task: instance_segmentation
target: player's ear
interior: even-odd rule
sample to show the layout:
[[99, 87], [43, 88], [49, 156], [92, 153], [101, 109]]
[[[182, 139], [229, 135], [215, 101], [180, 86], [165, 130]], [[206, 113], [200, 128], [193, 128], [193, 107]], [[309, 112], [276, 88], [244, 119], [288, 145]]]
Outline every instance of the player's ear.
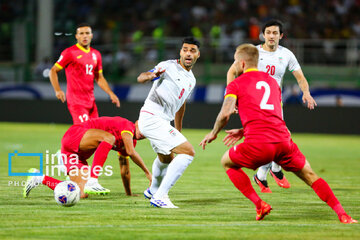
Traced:
[[284, 38], [283, 37], [283, 32], [282, 34], [281, 32], [279, 40], [280, 39]]

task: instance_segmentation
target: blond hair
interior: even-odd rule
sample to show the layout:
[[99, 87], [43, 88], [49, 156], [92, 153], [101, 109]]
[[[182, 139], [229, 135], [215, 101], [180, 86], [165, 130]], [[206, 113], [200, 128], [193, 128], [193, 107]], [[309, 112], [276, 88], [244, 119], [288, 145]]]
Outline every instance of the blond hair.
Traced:
[[236, 49], [236, 53], [235, 53], [240, 59], [245, 61], [246, 64], [250, 67], [257, 67], [258, 63], [259, 55], [259, 53], [256, 47], [252, 44], [240, 44]]

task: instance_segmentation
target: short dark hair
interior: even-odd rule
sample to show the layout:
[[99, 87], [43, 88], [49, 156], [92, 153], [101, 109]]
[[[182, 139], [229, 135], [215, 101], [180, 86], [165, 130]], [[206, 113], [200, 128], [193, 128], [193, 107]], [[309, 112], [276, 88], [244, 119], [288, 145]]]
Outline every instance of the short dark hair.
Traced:
[[185, 43], [189, 44], [193, 44], [196, 45], [200, 50], [200, 43], [196, 38], [189, 36], [190, 37], [185, 37], [183, 40], [182, 45]]
[[265, 33], [265, 29], [268, 27], [273, 26], [278, 26], [279, 28], [280, 34], [284, 33], [283, 32], [283, 24], [280, 20], [276, 19], [271, 19], [273, 20], [270, 20], [267, 22], [265, 24], [262, 28], [262, 33]]
[[75, 31], [76, 33], [77, 31], [77, 29], [83, 27], [90, 27], [91, 29], [91, 25], [87, 23], [81, 23], [77, 25]]

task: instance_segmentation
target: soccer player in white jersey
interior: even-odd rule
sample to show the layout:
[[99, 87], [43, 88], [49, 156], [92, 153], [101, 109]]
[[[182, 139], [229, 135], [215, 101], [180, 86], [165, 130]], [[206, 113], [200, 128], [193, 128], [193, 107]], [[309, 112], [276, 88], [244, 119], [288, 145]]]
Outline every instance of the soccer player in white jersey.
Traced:
[[[299, 86], [303, 93], [302, 99], [309, 109], [313, 109], [317, 105], [310, 93], [308, 83], [294, 54], [288, 49], [278, 44], [283, 35], [283, 24], [278, 20], [270, 20], [262, 27], [262, 32], [265, 42], [257, 46], [259, 53], [258, 69], [267, 73], [275, 79], [281, 88], [283, 77], [287, 68], [293, 74], [297, 81]], [[267, 182], [267, 175], [269, 171], [279, 186], [285, 188], [289, 188], [290, 184], [285, 177], [279, 165], [273, 162], [259, 168], [258, 171], [254, 176], [254, 180], [259, 186], [262, 192], [272, 193]], [[234, 63], [227, 72], [227, 85], [243, 72], [238, 70], [236, 70]], [[228, 131], [228, 134], [232, 135], [232, 131]]]
[[[200, 56], [200, 44], [194, 37], [187, 37], [183, 41], [180, 53], [180, 59], [176, 60], [169, 60], [161, 62], [153, 69], [148, 72], [144, 72], [139, 75], [137, 79], [140, 83], [153, 81], [153, 85], [143, 106], [140, 111], [139, 121], [138, 122], [140, 131], [150, 142], [153, 150], [158, 154], [152, 166], [153, 176], [151, 186], [144, 191], [144, 196], [149, 199], [152, 206], [163, 208], [178, 208], [169, 200], [168, 193], [171, 188], [180, 177], [193, 159], [195, 154], [194, 148], [181, 133], [182, 127], [182, 122], [185, 110], [186, 100], [190, 95], [194, 88], [196, 81], [191, 69]], [[174, 120], [175, 128], [169, 123]]]

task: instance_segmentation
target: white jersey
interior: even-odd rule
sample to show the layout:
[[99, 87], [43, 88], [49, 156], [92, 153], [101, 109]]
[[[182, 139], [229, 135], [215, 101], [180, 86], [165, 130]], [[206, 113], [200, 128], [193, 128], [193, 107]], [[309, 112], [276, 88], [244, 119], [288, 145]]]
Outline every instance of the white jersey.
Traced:
[[189, 71], [185, 70], [180, 64], [177, 60], [168, 60], [159, 63], [155, 68], [150, 71], [157, 72], [160, 68], [165, 71], [159, 78], [155, 79], [153, 85], [143, 106], [141, 111], [145, 111], [159, 116], [164, 119], [168, 121], [174, 121], [175, 115], [184, 103], [187, 98], [189, 97], [195, 86], [196, 80], [191, 70]]
[[280, 87], [282, 86], [282, 80], [287, 67], [290, 72], [301, 69], [301, 68], [294, 54], [288, 49], [284, 47], [279, 45], [276, 51], [274, 52], [267, 51], [262, 48], [262, 45], [258, 45], [256, 46], [259, 51], [259, 55], [258, 68], [259, 70], [267, 73], [271, 76], [276, 80]]

